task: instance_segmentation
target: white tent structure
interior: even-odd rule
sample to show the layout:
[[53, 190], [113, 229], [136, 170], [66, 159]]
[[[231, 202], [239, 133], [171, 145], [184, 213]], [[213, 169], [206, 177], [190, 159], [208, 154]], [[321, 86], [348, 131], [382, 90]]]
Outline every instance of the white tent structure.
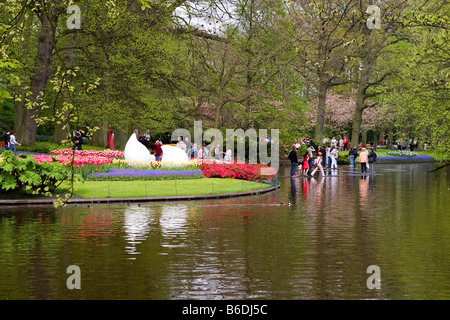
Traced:
[[135, 133], [133, 133], [130, 137], [125, 147], [124, 152], [124, 156], [126, 161], [135, 162], [135, 161], [140, 162], [147, 162], [151, 161], [151, 156], [149, 151], [143, 144], [138, 141]]
[[164, 166], [164, 164], [171, 165], [182, 165], [189, 164], [189, 159], [187, 153], [185, 152], [180, 148], [172, 146], [167, 145], [163, 145], [162, 147], [163, 153], [161, 162]]

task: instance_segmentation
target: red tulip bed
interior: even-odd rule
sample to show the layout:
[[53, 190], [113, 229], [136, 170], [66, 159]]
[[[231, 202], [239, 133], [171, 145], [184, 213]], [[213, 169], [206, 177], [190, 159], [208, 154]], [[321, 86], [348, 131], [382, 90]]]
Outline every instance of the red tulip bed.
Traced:
[[203, 172], [203, 175], [208, 178], [212, 177], [221, 178], [226, 178], [239, 179], [251, 181], [264, 182], [270, 182], [276, 178], [276, 173], [274, 169], [264, 164], [246, 164], [236, 163], [230, 164], [211, 162], [203, 162], [200, 166]]

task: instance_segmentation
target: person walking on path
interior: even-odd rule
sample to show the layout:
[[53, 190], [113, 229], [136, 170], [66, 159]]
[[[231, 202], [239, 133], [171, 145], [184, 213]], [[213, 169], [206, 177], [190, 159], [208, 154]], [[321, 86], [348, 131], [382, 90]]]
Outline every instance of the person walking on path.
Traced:
[[376, 162], [377, 156], [373, 149], [372, 149], [368, 155], [368, 162], [370, 171], [373, 171], [374, 167], [374, 163]]
[[16, 155], [16, 145], [21, 145], [18, 141], [17, 143], [15, 136], [16, 132], [14, 131], [15, 130], [11, 131], [9, 143], [10, 149], [8, 149], [14, 152], [14, 155]]
[[337, 169], [337, 162], [339, 150], [338, 147], [334, 147], [334, 148], [330, 153], [332, 163], [331, 164], [331, 168]]
[[316, 151], [314, 147], [311, 144], [308, 149], [309, 156], [308, 160], [308, 164], [311, 171], [313, 159], [313, 152], [315, 152]]
[[292, 144], [290, 152], [288, 156], [291, 162], [291, 168], [290, 175], [291, 177], [295, 176], [295, 171], [297, 167], [298, 163], [298, 157], [295, 144]]
[[350, 148], [349, 153], [350, 167], [355, 167], [355, 162], [356, 158], [358, 155], [357, 150], [356, 152], [356, 148]]
[[8, 129], [5, 134], [4, 149], [4, 151], [10, 150], [10, 132]]
[[313, 171], [311, 172], [311, 176], [314, 176], [315, 173], [319, 168], [320, 170], [323, 178], [325, 176], [322, 164], [322, 153], [320, 152], [319, 151], [317, 157], [314, 161], [315, 167]]
[[331, 162], [332, 164], [331, 155], [331, 147], [327, 147], [326, 149], [326, 153], [327, 163], [328, 168], [331, 168]]
[[359, 162], [361, 165], [361, 169], [362, 173], [367, 173], [367, 165], [369, 160], [368, 158], [368, 154], [366, 148], [362, 148], [361, 153], [359, 156]]
[[303, 175], [307, 175], [308, 172], [310, 167], [309, 166], [309, 160], [310, 156], [308, 152], [305, 152], [304, 156], [303, 154], [302, 172]]

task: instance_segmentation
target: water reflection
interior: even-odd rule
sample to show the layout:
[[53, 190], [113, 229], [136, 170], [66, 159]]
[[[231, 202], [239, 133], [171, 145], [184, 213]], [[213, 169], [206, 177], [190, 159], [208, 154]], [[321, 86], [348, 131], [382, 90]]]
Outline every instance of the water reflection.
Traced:
[[175, 205], [166, 205], [162, 206], [161, 213], [159, 220], [159, 224], [161, 229], [162, 240], [161, 245], [163, 247], [170, 248], [181, 247], [185, 246], [185, 242], [184, 242], [187, 237], [187, 230], [186, 226], [188, 218], [189, 211], [188, 210], [188, 206], [184, 204], [177, 204]]
[[[138, 205], [130, 205], [125, 209], [124, 214], [124, 230], [126, 234], [125, 238], [127, 242], [127, 246], [125, 248], [126, 252], [131, 255], [139, 254], [142, 253], [138, 251], [136, 245], [140, 244], [147, 239], [147, 236], [150, 230], [150, 225], [154, 220], [154, 210], [151, 208]], [[135, 259], [135, 257], [129, 257], [130, 260]]]
[[[341, 167], [337, 170], [326, 170], [326, 176], [282, 178], [280, 190], [250, 197], [171, 203], [124, 204], [41, 209], [27, 208], [0, 209], [0, 289], [0, 299], [67, 299], [80, 295], [84, 299], [369, 299], [379, 298], [398, 299], [410, 298], [419, 299], [450, 298], [450, 247], [444, 244], [450, 243], [450, 203], [446, 200], [450, 194], [449, 170], [431, 174], [425, 165], [379, 166], [374, 174], [363, 175], [354, 168]], [[83, 289], [75, 293], [62, 287], [67, 277], [65, 270], [70, 263], [82, 265]], [[380, 265], [383, 289], [376, 291], [366, 289], [368, 265]]]

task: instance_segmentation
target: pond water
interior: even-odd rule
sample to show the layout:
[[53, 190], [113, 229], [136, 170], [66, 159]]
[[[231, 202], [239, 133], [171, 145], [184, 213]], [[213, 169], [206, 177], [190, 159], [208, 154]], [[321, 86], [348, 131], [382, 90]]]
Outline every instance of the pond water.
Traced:
[[[450, 167], [430, 173], [431, 164], [377, 165], [374, 175], [360, 177], [358, 168], [354, 175], [346, 165], [324, 178], [280, 178], [281, 186], [277, 191], [256, 196], [187, 202], [138, 203], [106, 205], [74, 205], [57, 209], [49, 206], [31, 207], [0, 207], [0, 299], [205, 299], [209, 300], [224, 299], [450, 299]], [[70, 275], [66, 272], [69, 265], [79, 265], [81, 290], [68, 290], [66, 283]], [[377, 265], [380, 271], [380, 289], [369, 289], [367, 267]], [[289, 168], [282, 168], [279, 176], [288, 175]]]

